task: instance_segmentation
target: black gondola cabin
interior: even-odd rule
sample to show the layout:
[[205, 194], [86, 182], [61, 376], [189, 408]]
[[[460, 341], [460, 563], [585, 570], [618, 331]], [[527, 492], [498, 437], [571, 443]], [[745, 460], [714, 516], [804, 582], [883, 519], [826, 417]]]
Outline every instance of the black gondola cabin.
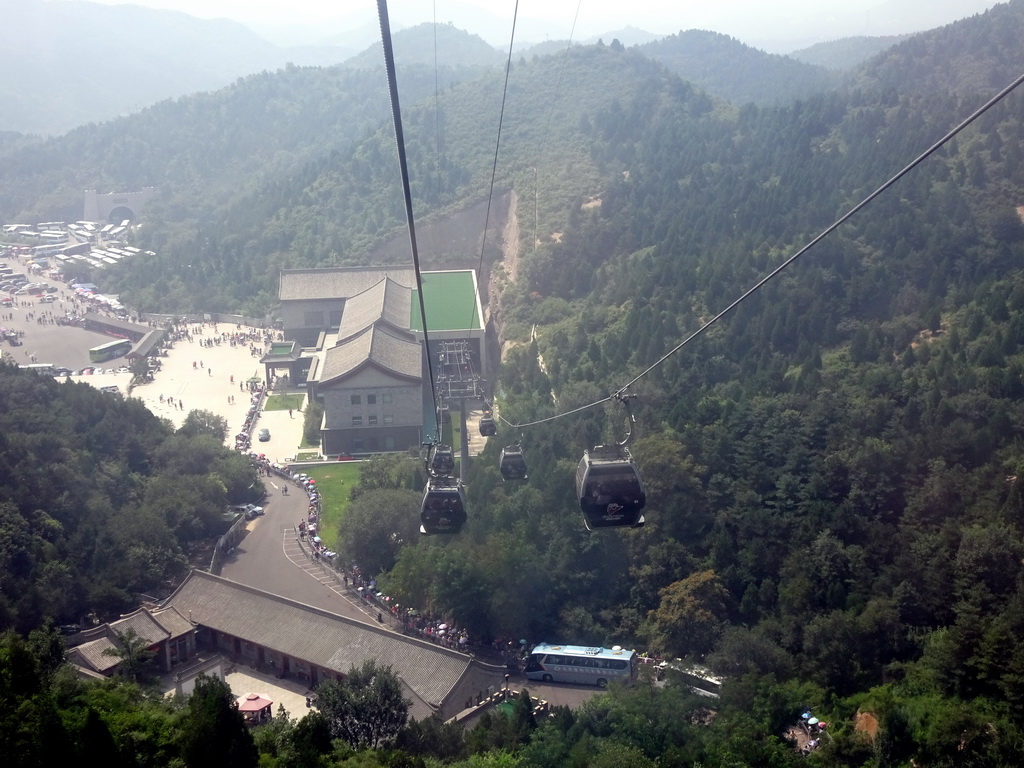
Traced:
[[504, 480], [526, 480], [528, 476], [527, 471], [527, 466], [522, 449], [517, 446], [508, 446], [502, 449], [500, 459], [499, 470]]
[[429, 466], [430, 473], [439, 476], [448, 476], [454, 471], [455, 465], [454, 452], [450, 446], [441, 444], [436, 444], [431, 447]]
[[646, 498], [639, 472], [631, 454], [624, 445], [598, 446], [585, 452], [578, 466], [576, 476], [576, 491], [587, 530], [606, 527], [640, 527], [645, 523], [641, 510], [645, 507]]
[[421, 522], [420, 533], [428, 535], [451, 534], [458, 533], [467, 520], [466, 507], [462, 484], [457, 479], [431, 477], [425, 488], [420, 510]]

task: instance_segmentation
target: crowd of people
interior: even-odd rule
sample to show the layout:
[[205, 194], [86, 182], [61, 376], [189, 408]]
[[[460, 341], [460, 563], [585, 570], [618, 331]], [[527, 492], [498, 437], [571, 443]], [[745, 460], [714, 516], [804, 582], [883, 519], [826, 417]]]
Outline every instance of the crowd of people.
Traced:
[[[297, 529], [300, 539], [304, 540], [308, 539], [313, 559], [317, 561], [321, 560], [330, 561], [336, 557], [336, 553], [327, 548], [318, 534], [321, 510], [321, 497], [316, 487], [315, 480], [302, 473], [297, 473], [290, 478], [306, 492], [308, 499], [308, 505], [305, 519], [299, 521]], [[281, 491], [287, 495], [288, 486], [284, 485]]]
[[251, 446], [251, 433], [260, 412], [264, 390], [262, 383], [250, 382], [249, 386], [250, 400], [241, 431], [235, 437], [235, 449], [242, 451], [248, 451]]

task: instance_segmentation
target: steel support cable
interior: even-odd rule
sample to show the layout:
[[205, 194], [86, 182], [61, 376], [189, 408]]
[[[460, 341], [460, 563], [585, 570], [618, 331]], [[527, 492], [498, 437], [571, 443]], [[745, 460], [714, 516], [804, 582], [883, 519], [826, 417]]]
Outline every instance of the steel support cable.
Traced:
[[377, 0], [378, 10], [388, 83], [402, 182], [413, 263], [419, 300], [419, 304], [431, 393], [437, 419], [438, 440], [440, 436], [440, 425], [439, 421], [440, 405], [434, 380], [424, 296], [415, 229], [411, 192], [401, 116], [393, 47], [387, 5], [387, 0]]
[[770, 281], [800, 257], [919, 165], [1024, 82], [1024, 74], [1022, 74], [898, 172], [782, 263], [654, 363], [606, 398], [548, 418], [520, 424], [506, 423], [513, 428], [528, 427], [556, 420], [622, 396], [628, 389], [717, 322]]
[[[518, 0], [516, 0], [513, 17], [501, 105], [492, 165], [492, 172], [489, 187], [478, 269], [478, 275], [482, 276], [489, 221], [491, 211], [501, 139], [503, 121], [511, 69], [511, 63], [518, 10]], [[469, 338], [472, 339], [473, 330], [472, 325], [473, 319], [476, 315], [476, 302], [474, 302], [470, 319], [468, 325], [470, 332]], [[479, 318], [483, 326], [483, 317]]]
[[992, 98], [865, 198], [755, 284], [715, 316], [709, 320], [661, 358], [624, 385], [616, 393], [621, 393], [659, 366], [693, 339], [702, 334], [716, 322], [761, 288], [814, 246], [830, 234], [946, 144], [950, 140], [1016, 88], [1024, 81], [1024, 73]]
[[433, 11], [433, 49], [435, 90], [434, 97], [435, 119], [435, 169], [437, 176], [438, 199], [441, 198], [442, 177], [440, 151], [440, 136], [441, 124], [439, 100], [439, 83], [437, 39], [436, 0], [432, 3]]
[[560, 89], [560, 85], [567, 65], [579, 13], [583, 0], [578, 0], [571, 27], [569, 39], [567, 43], [565, 53], [562, 60], [562, 65], [559, 70], [558, 78], [556, 81], [554, 97], [552, 100], [548, 120], [548, 133], [550, 134], [554, 108]]
[[[583, 0], [578, 0], [568, 40], [556, 83], [547, 122], [547, 131], [549, 135], [553, 119], [554, 107], [560, 90], [560, 86], [568, 61], [580, 10]], [[538, 186], [538, 172], [539, 164], [535, 163], [534, 167], [535, 175], [535, 224], [533, 244], [533, 250], [536, 251], [537, 241], [536, 221], [539, 191]], [[579, 410], [583, 410], [600, 404], [612, 398], [606, 399], [578, 409], [551, 418], [559, 418], [573, 414]], [[495, 412], [494, 416], [507, 425], [516, 427], [544, 423], [541, 421], [518, 425], [514, 425]], [[481, 254], [481, 266], [483, 255]]]

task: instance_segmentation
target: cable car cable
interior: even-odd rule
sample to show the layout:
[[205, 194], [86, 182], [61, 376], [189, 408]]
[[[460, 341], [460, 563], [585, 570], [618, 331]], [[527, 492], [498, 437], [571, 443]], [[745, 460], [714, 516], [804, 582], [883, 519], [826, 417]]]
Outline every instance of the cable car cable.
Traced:
[[781, 264], [756, 283], [744, 293], [679, 344], [650, 366], [624, 385], [618, 392], [624, 391], [659, 366], [694, 338], [700, 335], [725, 315], [734, 309], [743, 301], [758, 290], [801, 256], [826, 237], [942, 147], [950, 140], [1003, 98], [1024, 82], [1024, 73], [1014, 81], [893, 176]]
[[[393, 47], [387, 5], [387, 0], [377, 0], [378, 10], [392, 112], [396, 138], [413, 263], [419, 300], [421, 320], [423, 327], [424, 345], [429, 353], [429, 339], [421, 272], [415, 230], [411, 191], [401, 116]], [[427, 354], [427, 367], [435, 413], [439, 413], [440, 405], [434, 379], [431, 355]], [[437, 427], [438, 439], [440, 435], [440, 423]]]
[[560, 414], [534, 421], [514, 424], [501, 419], [512, 428], [523, 428], [557, 420], [596, 406], [623, 395], [627, 389], [651, 372], [751, 296], [795, 261], [919, 165], [1024, 82], [1024, 74], [1022, 74], [884, 183], [782, 263], [659, 359], [610, 395], [605, 398]]
[[[477, 274], [482, 278], [488, 229], [496, 178], [504, 115], [507, 99], [518, 10], [518, 0], [516, 0], [514, 9], [508, 54], [506, 64], [506, 69], [492, 165], [492, 170], [489, 187]], [[471, 307], [471, 314], [467, 327], [469, 331], [469, 340], [473, 339], [473, 320], [476, 316], [478, 301], [474, 301]], [[481, 328], [484, 333], [482, 315], [480, 318]]]
[[556, 103], [558, 103], [558, 95], [560, 90], [560, 86], [569, 57], [574, 37], [576, 25], [583, 0], [578, 0], [566, 47], [558, 77], [555, 87], [554, 95], [550, 103], [547, 131], [550, 134]]

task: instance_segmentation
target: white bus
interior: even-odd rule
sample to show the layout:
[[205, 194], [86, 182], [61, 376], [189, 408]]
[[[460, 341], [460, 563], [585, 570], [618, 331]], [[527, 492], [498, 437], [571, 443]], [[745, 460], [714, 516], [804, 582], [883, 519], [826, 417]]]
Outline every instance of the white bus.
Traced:
[[618, 647], [609, 648], [566, 645], [551, 645], [543, 643], [533, 648], [524, 671], [527, 679], [548, 682], [559, 682], [594, 685], [605, 688], [611, 680], [636, 681], [638, 673], [636, 652]]

